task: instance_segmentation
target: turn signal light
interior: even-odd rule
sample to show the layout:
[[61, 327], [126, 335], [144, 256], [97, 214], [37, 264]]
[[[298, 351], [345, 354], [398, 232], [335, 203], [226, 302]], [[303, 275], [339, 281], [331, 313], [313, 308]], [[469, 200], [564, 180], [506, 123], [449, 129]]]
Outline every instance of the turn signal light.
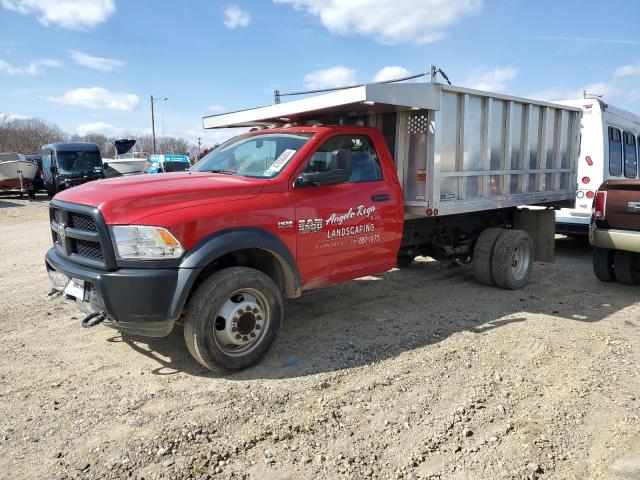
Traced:
[[582, 183], [586, 184], [590, 183], [590, 178], [587, 176], [586, 176], [582, 178]]
[[605, 218], [606, 201], [607, 193], [606, 191], [598, 191], [596, 194], [594, 204], [594, 218], [600, 220], [604, 220]]
[[587, 163], [589, 166], [593, 166], [593, 161], [590, 156], [586, 156], [585, 159]]

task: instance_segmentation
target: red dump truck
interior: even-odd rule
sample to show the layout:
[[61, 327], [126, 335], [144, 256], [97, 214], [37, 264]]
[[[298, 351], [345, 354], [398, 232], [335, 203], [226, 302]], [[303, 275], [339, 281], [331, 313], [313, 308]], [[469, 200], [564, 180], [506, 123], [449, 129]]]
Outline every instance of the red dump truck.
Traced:
[[169, 334], [176, 323], [183, 323], [186, 344], [193, 357], [206, 368], [223, 372], [243, 368], [258, 360], [272, 343], [282, 323], [283, 298], [297, 298], [306, 291], [410, 265], [419, 255], [471, 265], [479, 283], [511, 289], [520, 288], [528, 281], [534, 260], [553, 261], [554, 209], [575, 204], [580, 109], [433, 83], [390, 83], [361, 85], [275, 105], [203, 118], [205, 128], [247, 127], [253, 129], [219, 146], [186, 172], [102, 180], [59, 193], [51, 203], [50, 214], [53, 245], [46, 255], [46, 265], [55, 288], [89, 312], [83, 323], [87, 327], [101, 322], [137, 335], [162, 336]]

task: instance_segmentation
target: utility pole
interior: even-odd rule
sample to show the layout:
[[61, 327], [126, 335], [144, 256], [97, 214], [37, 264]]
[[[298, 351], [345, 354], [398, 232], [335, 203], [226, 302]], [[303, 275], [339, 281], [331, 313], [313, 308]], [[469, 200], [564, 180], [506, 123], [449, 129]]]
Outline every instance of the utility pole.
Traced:
[[201, 150], [201, 137], [197, 137], [198, 143], [198, 154]]
[[155, 129], [154, 106], [154, 101], [157, 100], [163, 100], [165, 101], [169, 99], [166, 97], [156, 98], [155, 99], [153, 95], [150, 95], [151, 116], [152, 132], [152, 154], [156, 154], [156, 140]]
[[151, 112], [152, 134], [152, 154], [156, 154], [156, 143], [155, 130], [154, 109], [154, 98], [152, 94], [150, 97]]

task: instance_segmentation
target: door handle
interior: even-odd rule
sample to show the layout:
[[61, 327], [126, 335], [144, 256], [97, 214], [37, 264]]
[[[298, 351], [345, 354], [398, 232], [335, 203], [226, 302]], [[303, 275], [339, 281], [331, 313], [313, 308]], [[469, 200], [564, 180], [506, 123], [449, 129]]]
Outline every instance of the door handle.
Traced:
[[382, 201], [386, 201], [390, 200], [390, 195], [388, 194], [378, 194], [376, 195], [372, 195], [371, 200], [375, 202]]

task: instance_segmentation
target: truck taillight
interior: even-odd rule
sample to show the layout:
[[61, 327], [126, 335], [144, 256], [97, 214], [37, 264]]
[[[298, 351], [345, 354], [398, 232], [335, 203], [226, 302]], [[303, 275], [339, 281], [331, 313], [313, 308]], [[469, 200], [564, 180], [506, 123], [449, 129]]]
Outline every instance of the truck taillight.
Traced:
[[606, 191], [598, 191], [595, 196], [594, 207], [594, 213], [595, 219], [604, 220], [605, 218], [606, 199], [607, 193]]
[[591, 183], [590, 182], [590, 177], [586, 176], [582, 178], [582, 183], [585, 184]]
[[586, 156], [585, 158], [586, 162], [589, 166], [593, 166], [593, 161], [590, 156]]

